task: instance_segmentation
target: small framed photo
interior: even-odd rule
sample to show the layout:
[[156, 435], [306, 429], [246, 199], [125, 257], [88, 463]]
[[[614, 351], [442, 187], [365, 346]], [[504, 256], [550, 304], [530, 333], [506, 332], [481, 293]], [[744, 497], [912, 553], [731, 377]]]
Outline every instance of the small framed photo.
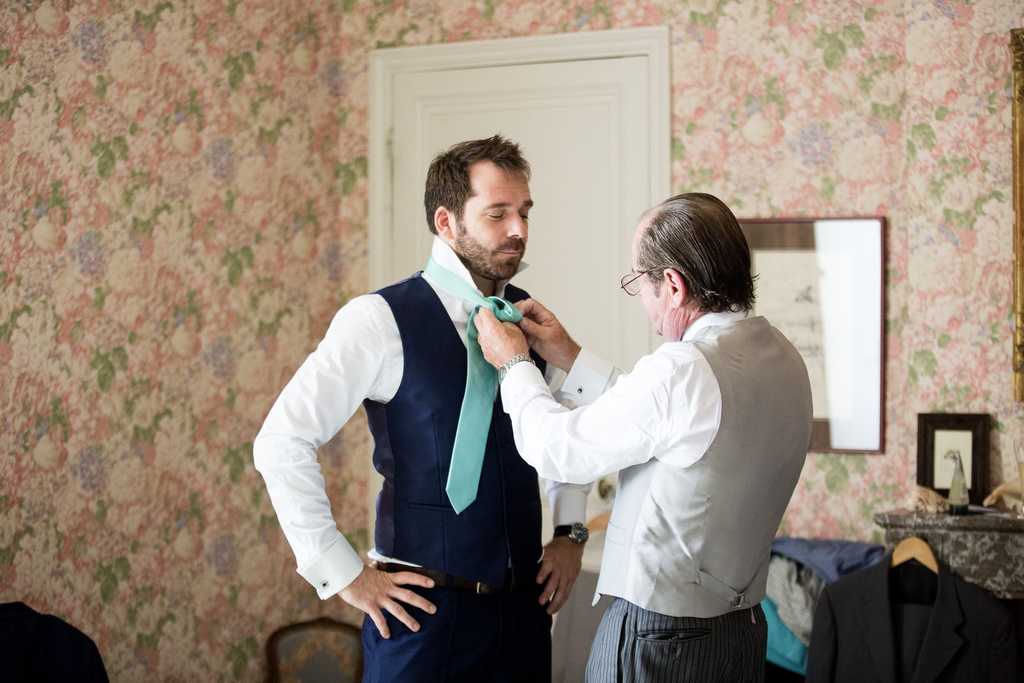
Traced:
[[955, 455], [960, 454], [969, 491], [969, 503], [979, 506], [988, 494], [988, 468], [991, 419], [990, 414], [968, 414], [918, 413], [917, 483], [934, 490], [944, 497], [948, 497], [955, 466]]

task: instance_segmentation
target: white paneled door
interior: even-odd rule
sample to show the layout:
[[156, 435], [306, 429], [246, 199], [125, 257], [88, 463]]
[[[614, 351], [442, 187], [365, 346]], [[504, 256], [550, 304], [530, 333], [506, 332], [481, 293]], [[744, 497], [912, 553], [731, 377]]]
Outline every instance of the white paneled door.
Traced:
[[[501, 134], [519, 143], [532, 167], [531, 193], [534, 200], [525, 260], [530, 265], [514, 282], [551, 309], [581, 344], [627, 369], [657, 344], [641, 303], [620, 291], [619, 280], [631, 268], [631, 241], [640, 213], [669, 196], [669, 125], [668, 30], [659, 27], [381, 50], [371, 54], [370, 235], [370, 277], [372, 289], [399, 280], [425, 267], [432, 238], [426, 223], [423, 194], [426, 171], [433, 156], [456, 142]], [[380, 487], [372, 480], [370, 495], [375, 496]]]

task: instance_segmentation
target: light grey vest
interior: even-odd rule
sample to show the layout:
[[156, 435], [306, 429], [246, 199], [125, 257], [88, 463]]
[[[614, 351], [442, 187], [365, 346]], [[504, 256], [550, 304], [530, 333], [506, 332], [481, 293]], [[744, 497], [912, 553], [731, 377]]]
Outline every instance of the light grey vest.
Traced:
[[771, 544], [803, 468], [810, 440], [812, 421], [811, 391], [805, 364], [792, 344], [762, 317], [752, 317], [730, 324], [706, 328], [697, 339], [677, 344], [693, 344], [704, 356], [717, 379], [722, 397], [722, 417], [719, 431], [704, 456], [687, 468], [670, 467], [655, 459], [620, 471], [617, 494], [607, 534], [597, 593], [619, 596], [645, 609], [672, 616], [712, 617], [758, 604], [764, 598]]

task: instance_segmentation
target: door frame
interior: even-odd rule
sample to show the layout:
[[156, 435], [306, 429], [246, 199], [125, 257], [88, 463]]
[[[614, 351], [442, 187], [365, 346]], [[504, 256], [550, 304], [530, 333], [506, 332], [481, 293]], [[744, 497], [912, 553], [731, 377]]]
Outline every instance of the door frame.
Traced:
[[671, 160], [669, 32], [667, 27], [659, 26], [430, 45], [376, 50], [370, 54], [370, 129], [368, 171], [368, 233], [369, 250], [368, 271], [370, 292], [396, 280], [393, 264], [394, 228], [392, 210], [393, 165], [390, 147], [394, 121], [394, 79], [397, 74], [486, 67], [641, 56], [648, 57], [649, 91], [648, 123], [650, 132], [649, 206], [669, 198], [671, 185]]
[[[370, 53], [370, 130], [368, 168], [368, 270], [369, 292], [390, 284], [409, 273], [395, 273], [394, 259], [395, 235], [394, 217], [392, 212], [394, 171], [392, 149], [395, 108], [395, 79], [399, 74], [558, 62], [585, 61], [639, 56], [647, 58], [648, 88], [649, 98], [647, 107], [649, 178], [647, 206], [653, 206], [671, 195], [670, 45], [668, 28], [660, 26], [419, 46], [381, 49]], [[367, 503], [369, 546], [374, 547], [376, 500], [382, 479], [371, 465], [368, 469]], [[591, 561], [599, 563], [598, 553]]]

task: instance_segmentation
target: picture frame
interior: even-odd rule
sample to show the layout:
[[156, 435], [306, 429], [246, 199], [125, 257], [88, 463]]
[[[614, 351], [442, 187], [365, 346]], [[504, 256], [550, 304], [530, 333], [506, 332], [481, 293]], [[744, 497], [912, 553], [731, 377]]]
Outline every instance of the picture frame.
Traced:
[[918, 416], [917, 458], [917, 484], [934, 490], [941, 495], [948, 498], [954, 463], [944, 456], [953, 451], [959, 451], [968, 482], [969, 504], [980, 506], [989, 493], [989, 453], [991, 418], [988, 414], [921, 413]]
[[763, 316], [792, 342], [805, 361], [811, 385], [815, 416], [809, 452], [875, 454], [884, 452], [884, 345], [885, 291], [884, 285], [886, 218], [879, 216], [866, 217], [738, 219], [750, 249], [756, 296], [753, 314]]
[[1012, 368], [1013, 373], [1012, 398], [1018, 402], [1024, 401], [1024, 27], [1010, 30], [1010, 47], [1012, 60], [1013, 80], [1011, 106], [1013, 123], [1012, 130], [1012, 187], [1014, 212], [1013, 247], [1014, 258], [1013, 275], [1013, 312], [1015, 321], [1013, 343]]

